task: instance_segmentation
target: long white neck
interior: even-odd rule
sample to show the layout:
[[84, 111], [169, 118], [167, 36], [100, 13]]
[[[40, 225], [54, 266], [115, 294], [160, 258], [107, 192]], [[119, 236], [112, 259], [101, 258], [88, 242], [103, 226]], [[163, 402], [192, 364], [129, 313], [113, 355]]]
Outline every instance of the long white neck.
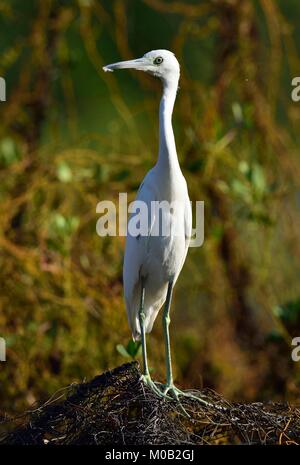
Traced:
[[176, 97], [178, 85], [178, 78], [171, 81], [163, 81], [163, 95], [160, 103], [159, 116], [159, 151], [157, 164], [161, 170], [166, 171], [169, 173], [174, 170], [180, 168], [177, 156], [175, 140], [172, 125], [172, 114]]

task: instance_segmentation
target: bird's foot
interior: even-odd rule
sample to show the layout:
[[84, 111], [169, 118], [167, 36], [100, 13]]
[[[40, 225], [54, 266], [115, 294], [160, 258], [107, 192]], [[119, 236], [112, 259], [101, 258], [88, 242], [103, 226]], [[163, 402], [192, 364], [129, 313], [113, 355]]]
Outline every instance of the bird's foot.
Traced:
[[[150, 374], [143, 374], [140, 378], [141, 381], [151, 389], [154, 393], [160, 397], [163, 397], [163, 394], [156, 384], [151, 378]], [[170, 396], [169, 398], [171, 399]]]
[[183, 391], [179, 389], [172, 383], [163, 384], [159, 383], [163, 390], [161, 392], [162, 396], [166, 399], [172, 399], [177, 401], [182, 412], [185, 416], [190, 417], [190, 416], [185, 409], [180, 401], [180, 397], [190, 398], [191, 399], [196, 400], [206, 405], [210, 405], [211, 404], [200, 397], [194, 395], [188, 392]]

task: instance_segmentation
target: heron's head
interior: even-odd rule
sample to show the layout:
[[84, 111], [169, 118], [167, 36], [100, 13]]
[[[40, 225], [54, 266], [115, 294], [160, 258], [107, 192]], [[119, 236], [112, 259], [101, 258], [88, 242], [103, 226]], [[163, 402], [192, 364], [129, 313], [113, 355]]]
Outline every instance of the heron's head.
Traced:
[[150, 74], [160, 78], [165, 82], [173, 81], [178, 82], [180, 71], [179, 64], [174, 54], [167, 50], [157, 50], [151, 51], [147, 53], [142, 57], [137, 59], [126, 61], [119, 62], [112, 64], [104, 66], [102, 70], [112, 72], [119, 69], [134, 69], [146, 72]]

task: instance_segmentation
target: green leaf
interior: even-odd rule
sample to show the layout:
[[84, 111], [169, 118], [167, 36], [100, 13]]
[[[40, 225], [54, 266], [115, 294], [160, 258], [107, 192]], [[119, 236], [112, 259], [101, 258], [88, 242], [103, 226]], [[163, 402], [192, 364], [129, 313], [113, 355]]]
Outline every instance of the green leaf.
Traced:
[[238, 168], [239, 167], [240, 172], [246, 176], [249, 172], [250, 170], [248, 162], [244, 160], [240, 161]]
[[138, 341], [136, 342], [131, 339], [128, 343], [127, 346], [127, 351], [133, 359], [134, 358], [136, 357], [141, 345], [140, 341]]
[[60, 181], [65, 183], [70, 182], [73, 178], [73, 174], [71, 169], [68, 164], [64, 161], [63, 161], [58, 165], [57, 170], [57, 177]]
[[61, 214], [59, 213], [55, 213], [53, 217], [53, 225], [57, 228], [55, 229], [63, 231], [66, 229], [67, 221], [65, 217]]
[[263, 170], [261, 166], [257, 164], [256, 164], [252, 167], [251, 178], [251, 182], [253, 186], [254, 189], [260, 198], [265, 192], [266, 190], [266, 182]]
[[130, 358], [130, 354], [128, 353], [126, 349], [122, 344], [118, 344], [116, 347], [116, 348], [119, 353], [120, 354], [124, 357], [126, 358]]
[[80, 222], [79, 218], [74, 216], [66, 217], [61, 214], [61, 213], [54, 213], [52, 217], [52, 221], [50, 223], [50, 230], [52, 233], [56, 233], [65, 235], [69, 235], [73, 232], [78, 228]]
[[0, 143], [0, 157], [6, 166], [7, 166], [13, 163], [19, 159], [17, 147], [13, 139], [7, 137], [7, 138], [2, 139]]

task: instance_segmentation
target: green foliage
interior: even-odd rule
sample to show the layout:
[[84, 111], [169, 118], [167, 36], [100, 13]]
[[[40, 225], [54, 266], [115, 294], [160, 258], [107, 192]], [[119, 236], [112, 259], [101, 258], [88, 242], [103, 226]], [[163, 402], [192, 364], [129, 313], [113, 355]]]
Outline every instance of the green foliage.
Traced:
[[49, 227], [49, 235], [52, 236], [68, 237], [78, 228], [79, 222], [79, 218], [75, 217], [64, 217], [62, 214], [58, 213], [54, 213], [50, 222]]
[[141, 354], [142, 349], [140, 341], [134, 341], [130, 339], [126, 347], [126, 349], [122, 344], [118, 344], [116, 347], [117, 350], [123, 357], [128, 358], [134, 360], [140, 356]]
[[62, 182], [68, 182], [72, 181], [73, 177], [73, 174], [71, 169], [68, 164], [64, 161], [61, 161], [57, 168], [57, 175], [58, 179]]
[[17, 146], [15, 142], [12, 138], [6, 137], [0, 141], [0, 164], [5, 165], [3, 166], [8, 166], [14, 163], [19, 160], [19, 152]]
[[267, 208], [268, 206], [267, 199], [271, 191], [268, 185], [262, 166], [257, 163], [248, 164], [248, 162], [244, 160], [239, 163], [238, 167], [240, 174], [239, 178], [235, 178], [231, 181], [230, 190], [237, 200], [241, 201], [244, 207], [246, 207], [243, 212], [249, 220], [256, 222], [261, 222], [268, 225], [273, 224]]
[[[163, 0], [48, 1], [20, 2], [0, 2], [1, 52], [0, 74], [7, 80], [8, 102], [1, 102], [0, 152], [0, 336], [7, 340], [7, 362], [0, 367], [0, 409], [13, 411], [25, 408], [37, 399], [45, 398], [64, 385], [93, 376], [120, 363], [120, 358], [139, 358], [141, 345], [130, 342], [125, 346], [119, 343], [130, 336], [122, 293], [122, 265], [124, 238], [98, 237], [96, 233], [96, 206], [101, 199], [117, 201], [119, 192], [127, 192], [131, 201], [145, 174], [156, 161], [158, 138], [157, 113], [161, 84], [139, 72], [102, 73], [102, 66], [107, 63], [140, 55], [151, 49], [165, 47], [174, 51], [181, 64], [181, 80], [173, 117], [178, 153], [188, 184], [191, 200], [205, 200], [205, 239], [203, 247], [191, 250], [176, 286], [171, 314], [172, 353], [178, 382], [188, 387], [204, 384], [231, 398], [294, 398], [298, 396], [299, 365], [290, 362], [290, 336], [299, 332], [299, 243], [300, 211], [296, 199], [299, 192], [299, 107], [290, 98], [290, 78], [299, 72], [297, 50], [300, 40], [297, 34], [298, 2], [226, 2], [169, 1]], [[164, 348], [158, 317], [152, 333], [148, 336], [150, 362], [160, 380], [165, 377]], [[260, 341], [274, 338], [271, 345], [253, 346], [245, 309], [253, 316]]]
[[300, 326], [300, 299], [296, 299], [298, 300], [288, 302], [282, 305], [278, 305], [274, 307], [273, 308], [272, 310], [275, 316], [279, 318], [282, 322], [283, 323], [289, 326], [293, 326], [295, 330], [298, 330]]
[[48, 230], [48, 240], [47, 242], [50, 249], [57, 251], [66, 256], [69, 254], [69, 249], [71, 245], [72, 235], [78, 228], [80, 220], [77, 216], [72, 216], [64, 217], [61, 213], [55, 212], [51, 216], [49, 223]]

